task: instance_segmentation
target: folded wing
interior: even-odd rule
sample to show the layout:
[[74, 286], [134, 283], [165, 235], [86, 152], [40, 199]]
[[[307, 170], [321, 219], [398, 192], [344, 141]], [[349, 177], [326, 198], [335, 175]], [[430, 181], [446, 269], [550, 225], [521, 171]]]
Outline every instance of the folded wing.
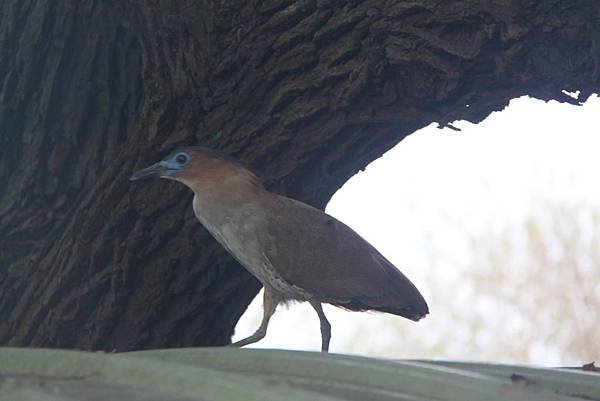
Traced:
[[318, 300], [351, 310], [374, 310], [395, 314], [414, 320], [418, 320], [428, 314], [428, 305], [415, 286], [378, 251], [349, 227], [318, 209], [286, 197], [277, 196], [270, 198], [268, 226], [259, 242], [264, 243], [265, 255], [283, 279], [315, 296]]

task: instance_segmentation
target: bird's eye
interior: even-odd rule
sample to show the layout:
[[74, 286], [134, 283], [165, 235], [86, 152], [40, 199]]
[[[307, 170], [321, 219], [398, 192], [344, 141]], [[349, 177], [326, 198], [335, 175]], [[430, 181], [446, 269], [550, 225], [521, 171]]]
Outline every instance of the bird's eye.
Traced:
[[182, 165], [186, 164], [189, 160], [189, 156], [187, 154], [183, 153], [180, 153], [175, 156], [175, 160], [178, 164]]

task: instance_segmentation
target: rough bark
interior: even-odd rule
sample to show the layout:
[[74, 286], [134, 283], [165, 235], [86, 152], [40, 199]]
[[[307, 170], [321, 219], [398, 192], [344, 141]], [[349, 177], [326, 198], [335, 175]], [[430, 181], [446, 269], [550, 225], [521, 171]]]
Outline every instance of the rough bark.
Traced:
[[133, 170], [156, 160], [178, 144], [199, 144], [220, 149], [252, 163], [271, 177], [272, 189], [321, 207], [348, 178], [415, 130], [436, 121], [443, 125], [459, 118], [477, 122], [520, 95], [574, 102], [560, 90], [581, 90], [580, 100], [600, 88], [600, 4], [596, 0], [414, 1], [186, 1], [182, 0], [68, 1], [0, 0], [0, 333], [0, 344], [115, 350], [228, 343], [236, 322], [260, 286], [226, 254], [192, 217], [190, 192], [171, 182], [132, 184], [127, 179]]

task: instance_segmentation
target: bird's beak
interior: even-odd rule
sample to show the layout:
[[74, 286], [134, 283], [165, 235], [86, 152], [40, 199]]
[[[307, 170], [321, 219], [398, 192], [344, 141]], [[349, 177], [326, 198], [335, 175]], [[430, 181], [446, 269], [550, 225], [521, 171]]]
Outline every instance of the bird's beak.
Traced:
[[173, 169], [168, 162], [162, 161], [140, 170], [134, 173], [130, 178], [131, 182], [132, 181], [149, 178], [164, 177], [169, 177], [174, 173], [178, 171]]

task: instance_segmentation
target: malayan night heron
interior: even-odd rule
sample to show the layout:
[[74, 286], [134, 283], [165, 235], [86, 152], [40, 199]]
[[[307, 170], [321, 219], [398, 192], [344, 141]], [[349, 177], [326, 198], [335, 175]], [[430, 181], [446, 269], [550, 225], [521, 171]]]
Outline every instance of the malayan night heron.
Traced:
[[134, 174], [130, 180], [158, 177], [180, 181], [194, 192], [193, 209], [197, 218], [225, 249], [264, 285], [263, 316], [261, 324], [254, 334], [232, 345], [241, 346], [256, 342], [265, 337], [269, 321], [279, 303], [292, 300], [309, 302], [319, 315], [322, 340], [322, 351], [328, 351], [331, 334], [331, 327], [322, 309], [323, 302], [354, 311], [379, 311], [394, 314], [416, 321], [428, 314], [428, 306], [416, 287], [378, 251], [349, 227], [320, 210], [298, 201], [267, 191], [258, 176], [242, 163], [218, 151], [201, 147], [182, 147], [163, 160]]

